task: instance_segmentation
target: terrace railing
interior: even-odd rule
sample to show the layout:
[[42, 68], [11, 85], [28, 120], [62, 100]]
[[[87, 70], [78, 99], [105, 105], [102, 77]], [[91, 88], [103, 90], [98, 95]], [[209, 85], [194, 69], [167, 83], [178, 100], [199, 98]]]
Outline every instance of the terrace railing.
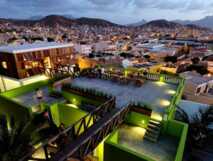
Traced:
[[[71, 126], [56, 136], [49, 140], [39, 147], [34, 150], [30, 153], [28, 154], [20, 160], [18, 161], [24, 161], [28, 160], [28, 159], [37, 161], [44, 160], [49, 160], [51, 159], [50, 154], [53, 155], [59, 151], [62, 148], [55, 144], [60, 140], [63, 139], [65, 139], [66, 136], [67, 144], [71, 144], [74, 141], [79, 137], [85, 133], [91, 128], [97, 124], [106, 114], [111, 112], [115, 107], [115, 96], [108, 101], [101, 105], [92, 112], [88, 114], [76, 122]], [[41, 148], [43, 148], [45, 153], [45, 158], [33, 158], [32, 156], [36, 151], [37, 150]], [[55, 150], [49, 150], [50, 148]], [[65, 142], [64, 145], [62, 146], [65, 146]]]
[[158, 74], [154, 74], [148, 73], [144, 75], [141, 77], [149, 80], [157, 81], [160, 81], [160, 75]]
[[174, 118], [174, 115], [176, 110], [176, 106], [180, 100], [184, 89], [185, 80], [184, 79], [180, 79], [179, 82], [178, 87], [174, 96], [173, 96], [171, 101], [167, 112], [168, 114], [168, 118], [169, 120]]
[[64, 161], [71, 157], [74, 158], [76, 158], [80, 160], [83, 160], [83, 158], [93, 151], [104, 138], [114, 130], [120, 126], [125, 119], [125, 118], [130, 110], [130, 106], [128, 105], [126, 108], [118, 109], [117, 112], [113, 113], [110, 114], [105, 117], [96, 124], [91, 131], [86, 134], [81, 136], [82, 137], [78, 139], [82, 141], [80, 143], [77, 139], [75, 143], [69, 145], [64, 149], [63, 149], [52, 158], [52, 161]]

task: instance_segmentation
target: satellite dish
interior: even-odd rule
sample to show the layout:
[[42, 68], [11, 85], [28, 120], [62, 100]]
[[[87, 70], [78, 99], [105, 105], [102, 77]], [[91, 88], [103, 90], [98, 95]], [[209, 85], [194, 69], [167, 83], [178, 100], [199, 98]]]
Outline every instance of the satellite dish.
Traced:
[[132, 66], [132, 63], [127, 59], [126, 59], [122, 61], [122, 65], [124, 69], [125, 68]]

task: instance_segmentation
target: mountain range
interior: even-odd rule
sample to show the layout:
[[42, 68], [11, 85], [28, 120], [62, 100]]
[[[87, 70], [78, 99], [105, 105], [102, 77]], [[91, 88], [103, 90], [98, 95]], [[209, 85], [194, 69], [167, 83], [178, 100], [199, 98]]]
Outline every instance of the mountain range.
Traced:
[[[168, 25], [168, 21], [169, 22], [179, 23], [180, 24], [189, 26], [194, 27], [198, 26], [201, 27], [213, 29], [213, 16], [207, 16], [203, 18], [198, 20], [193, 21], [191, 20], [182, 20], [166, 21], [167, 20], [163, 21]], [[153, 23], [154, 22], [161, 21], [161, 23], [164, 23], [160, 20], [147, 21], [143, 19], [143, 20], [140, 21], [135, 23], [129, 24], [126, 26], [131, 26], [136, 27], [144, 25], [148, 23], [149, 25], [150, 21], [152, 25]], [[193, 25], [195, 26], [192, 26]]]
[[213, 30], [213, 16], [207, 16], [203, 18], [198, 20], [193, 21], [187, 20], [177, 20], [173, 21], [184, 25], [186, 25], [190, 24], [197, 25], [203, 27], [212, 28]]
[[91, 18], [85, 17], [79, 18], [75, 18], [71, 15], [51, 15], [44, 17], [38, 16], [30, 17], [32, 18], [26, 20], [14, 19], [6, 19], [0, 18], [0, 24], [8, 23], [11, 24], [25, 26], [33, 26], [38, 25], [42, 26], [55, 27], [59, 25], [65, 27], [69, 27], [73, 25], [86, 25], [90, 26], [109, 27], [107, 26], [116, 27], [132, 27], [151, 28], [155, 27], [162, 28], [170, 28], [168, 29], [177, 28], [182, 28], [184, 27], [196, 29], [202, 29], [206, 30], [206, 26], [213, 29], [213, 17], [209, 16], [197, 21], [184, 21], [178, 20], [174, 21], [160, 20], [155, 20], [148, 22], [145, 20], [143, 20], [139, 22], [124, 26], [125, 25], [119, 25], [103, 19]]
[[101, 26], [105, 27], [110, 26], [120, 26], [117, 24], [113, 23], [106, 20], [94, 18], [88, 18], [84, 17], [80, 18], [71, 18], [71, 17], [67, 15], [63, 16], [59, 15], [50, 15], [42, 18], [38, 16], [34, 17], [32, 17], [32, 19], [23, 20], [17, 19], [8, 19], [0, 18], [0, 24], [6, 23], [15, 24], [13, 25], [31, 26], [38, 25], [42, 26], [55, 27], [58, 25], [62, 26], [67, 27], [74, 25], [82, 25], [97, 26]]

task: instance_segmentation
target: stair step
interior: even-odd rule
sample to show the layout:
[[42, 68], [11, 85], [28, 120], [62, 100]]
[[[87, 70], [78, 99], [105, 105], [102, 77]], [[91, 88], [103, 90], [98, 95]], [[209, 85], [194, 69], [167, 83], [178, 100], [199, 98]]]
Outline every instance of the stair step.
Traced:
[[148, 124], [148, 128], [158, 129], [162, 128], [161, 127], [154, 124]]
[[157, 138], [153, 138], [152, 136], [146, 135], [145, 134], [144, 138], [152, 142], [157, 142]]
[[150, 137], [156, 139], [158, 138], [158, 135], [152, 133], [148, 133], [144, 136]]
[[151, 128], [147, 128], [147, 132], [156, 133], [154, 134], [159, 134], [160, 132], [160, 130], [156, 130]]
[[161, 124], [162, 123], [155, 120], [150, 119], [149, 122], [149, 123], [159, 125], [160, 127]]

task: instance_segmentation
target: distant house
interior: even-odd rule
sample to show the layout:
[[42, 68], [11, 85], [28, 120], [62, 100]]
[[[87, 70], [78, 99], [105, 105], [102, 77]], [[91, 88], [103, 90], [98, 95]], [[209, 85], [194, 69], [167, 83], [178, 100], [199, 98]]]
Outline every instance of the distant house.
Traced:
[[186, 80], [185, 92], [186, 91], [188, 93], [196, 95], [199, 95], [203, 93], [208, 93], [209, 89], [211, 89], [213, 86], [213, 77], [204, 77], [196, 73], [192, 72], [184, 72], [186, 73], [182, 73], [181, 76], [183, 76]]
[[18, 79], [21, 79], [44, 73], [45, 70], [49, 69], [54, 68], [58, 65], [64, 65], [69, 64], [72, 57], [73, 52], [73, 48], [72, 44], [67, 44], [52, 42], [43, 42], [41, 43], [28, 44], [20, 45], [16, 45], [4, 46], [0, 47], [0, 75], [6, 76]]
[[205, 77], [193, 72], [186, 72], [181, 74], [181, 76], [185, 78], [186, 82], [185, 88], [184, 91], [184, 97], [185, 95], [186, 99], [191, 100], [197, 102], [208, 104], [213, 104], [213, 96], [210, 91], [212, 90], [213, 86], [213, 77]]

